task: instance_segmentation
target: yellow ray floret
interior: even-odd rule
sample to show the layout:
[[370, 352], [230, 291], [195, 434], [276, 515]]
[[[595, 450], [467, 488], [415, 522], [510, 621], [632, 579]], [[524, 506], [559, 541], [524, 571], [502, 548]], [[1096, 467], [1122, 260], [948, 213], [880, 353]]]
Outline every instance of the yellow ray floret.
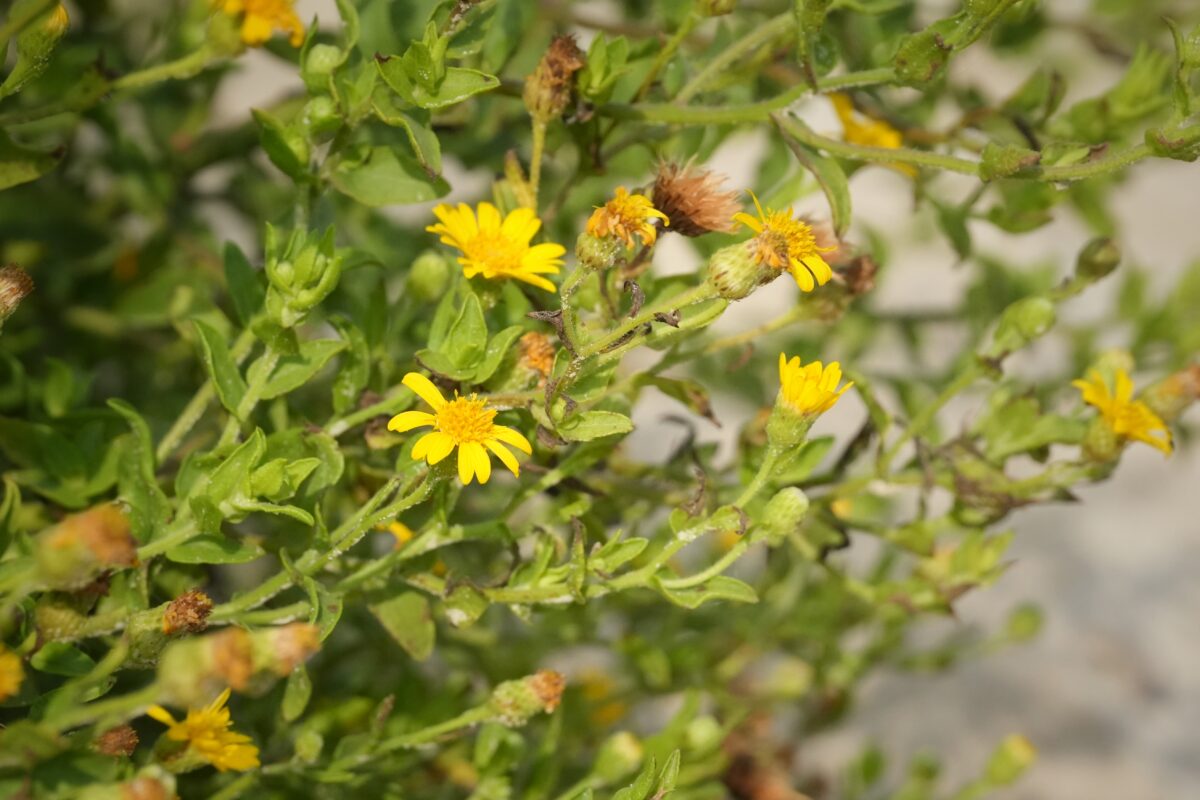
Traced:
[[418, 373], [409, 372], [402, 382], [434, 409], [432, 413], [421, 411], [407, 411], [393, 417], [388, 424], [389, 431], [404, 432], [420, 427], [431, 426], [435, 429], [417, 440], [412, 452], [413, 458], [434, 465], [448, 456], [454, 449], [458, 448], [458, 474], [463, 484], [469, 484], [474, 476], [482, 484], [489, 480], [491, 473], [489, 450], [515, 475], [519, 477], [519, 465], [515, 456], [503, 445], [509, 445], [527, 454], [532, 452], [531, 445], [522, 434], [511, 428], [493, 424], [497, 411], [487, 406], [486, 401], [473, 394], [468, 397], [457, 396], [448, 401], [428, 378]]
[[514, 210], [502, 219], [499, 211], [492, 203], [480, 202], [475, 211], [461, 202], [456, 208], [442, 203], [433, 209], [439, 223], [425, 228], [429, 232], [439, 235], [441, 242], [457, 249], [462, 253], [458, 260], [468, 278], [480, 275], [489, 280], [512, 279], [519, 280], [549, 291], [555, 291], [555, 285], [542, 275], [558, 273], [566, 248], [554, 243], [529, 244], [541, 227], [541, 222], [532, 209], [522, 207]]
[[794, 218], [792, 208], [785, 211], [764, 210], [755, 195], [751, 192], [758, 214], [757, 218], [744, 212], [735, 213], [733, 219], [754, 231], [756, 235], [751, 241], [751, 251], [756, 262], [776, 270], [789, 269], [802, 292], [811, 292], [818, 286], [824, 286], [832, 277], [832, 270], [823, 258], [821, 253], [833, 251], [834, 247], [819, 247], [812, 226], [802, 220]]
[[652, 245], [656, 240], [659, 220], [665, 226], [670, 224], [667, 215], [655, 208], [651, 200], [643, 194], [630, 194], [625, 186], [617, 187], [614, 198], [610, 200], [603, 206], [597, 207], [589, 219], [586, 228], [588, 234], [599, 237], [614, 236], [621, 239], [627, 247], [634, 247], [634, 235], [639, 236], [644, 246]]
[[779, 359], [780, 398], [787, 406], [800, 414], [814, 417], [830, 409], [847, 390], [853, 386], [853, 382], [848, 382], [839, 389], [838, 384], [843, 376], [839, 362], [831, 362], [825, 367], [819, 360], [802, 366], [799, 357], [788, 359], [782, 352]]
[[8, 650], [0, 644], [0, 702], [17, 694], [24, 680], [25, 675], [22, 660], [17, 654]]
[[1072, 385], [1079, 389], [1084, 402], [1097, 408], [1105, 422], [1118, 437], [1144, 442], [1169, 455], [1172, 451], [1172, 440], [1170, 432], [1164, 421], [1142, 401], [1132, 399], [1134, 388], [1128, 373], [1122, 369], [1117, 369], [1115, 376], [1115, 391], [1110, 392], [1108, 385], [1098, 370], [1090, 370], [1087, 379], [1073, 380]]
[[247, 46], [260, 46], [268, 42], [275, 31], [288, 33], [291, 46], [298, 47], [304, 42], [304, 27], [293, 7], [293, 0], [212, 0], [213, 5], [226, 14], [232, 16], [242, 15], [241, 39]]
[[230, 714], [225, 705], [231, 693], [227, 687], [209, 706], [199, 709], [190, 709], [184, 721], [177, 721], [163, 706], [153, 705], [147, 711], [147, 715], [168, 726], [167, 737], [171, 740], [186, 743], [189, 749], [221, 771], [233, 770], [244, 771], [260, 766], [258, 749], [247, 736], [231, 730]]

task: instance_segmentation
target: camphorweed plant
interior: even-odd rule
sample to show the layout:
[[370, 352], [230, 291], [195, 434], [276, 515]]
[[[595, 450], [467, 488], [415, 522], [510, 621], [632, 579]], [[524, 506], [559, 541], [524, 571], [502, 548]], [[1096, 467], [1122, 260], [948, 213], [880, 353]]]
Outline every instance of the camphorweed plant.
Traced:
[[[1034, 759], [1034, 745], [1016, 733], [959, 781], [941, 781], [932, 761], [886, 767], [887, 742], [849, 763], [791, 763], [797, 746], [843, 720], [865, 678], [881, 671], [938, 668], [1036, 634], [1038, 611], [1019, 606], [1000, 631], [959, 631], [943, 642], [910, 635], [1009, 569], [1010, 513], [1109, 478], [1128, 447], [1171, 452], [1186, 441], [1184, 413], [1200, 394], [1200, 262], [1159, 302], [1143, 271], [1122, 263], [1113, 200], [1144, 161], [1189, 171], [1200, 152], [1200, 31], [1193, 2], [1156, 0], [910, 2], [905, 0], [340, 0], [317, 7], [285, 0], [14, 0], [0, 23], [9, 54], [0, 95], [0, 554], [0, 795], [27, 798], [473, 798], [477, 800], [886, 798], [969, 800], [1014, 782]], [[914, 227], [944, 239], [966, 290], [933, 314], [877, 303], [875, 288], [935, 280], [892, 264], [898, 245], [852, 205], [848, 184], [860, 170], [904, 187]], [[1018, 259], [975, 240], [1022, 237], [1063, 216], [1076, 219], [1075, 261]], [[631, 410], [652, 392], [670, 399], [688, 436], [668, 445], [633, 424]], [[732, 138], [757, 154], [750, 174], [726, 178], [714, 153]], [[251, 114], [229, 114], [231, 92], [261, 87], [265, 65], [282, 77]], [[980, 62], [1023, 74], [1001, 95], [973, 83]], [[1114, 80], [1091, 97], [1069, 82], [1097, 66]], [[745, 313], [765, 292], [789, 309], [769, 320]], [[1107, 314], [1068, 313], [1101, 281], [1093, 299]], [[1046, 53], [1072, 51], [1064, 77]]]

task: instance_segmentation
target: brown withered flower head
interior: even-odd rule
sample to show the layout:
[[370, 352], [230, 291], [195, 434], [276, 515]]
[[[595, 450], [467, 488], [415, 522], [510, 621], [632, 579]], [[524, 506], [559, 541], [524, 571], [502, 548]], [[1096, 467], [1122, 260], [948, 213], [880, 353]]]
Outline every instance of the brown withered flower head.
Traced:
[[137, 749], [139, 738], [135, 730], [127, 724], [122, 724], [105, 731], [97, 737], [93, 744], [93, 748], [101, 754], [116, 757], [128, 757]]
[[574, 74], [585, 66], [585, 56], [576, 44], [574, 36], [563, 35], [555, 37], [533, 73], [526, 78], [523, 96], [527, 109], [534, 118], [543, 123], [561, 117], [570, 102]]
[[543, 706], [546, 713], [551, 713], [556, 709], [560, 702], [566, 683], [564, 676], [556, 671], [543, 669], [536, 673], [528, 679], [530, 687]]
[[519, 340], [520, 352], [519, 363], [524, 367], [540, 376], [539, 382], [543, 385], [551, 370], [555, 355], [555, 349], [548, 336], [540, 332], [531, 331], [522, 335]]
[[197, 590], [190, 590], [169, 603], [164, 612], [162, 627], [163, 633], [169, 635], [181, 632], [191, 634], [202, 632], [207, 628], [207, 619], [213, 608], [213, 601], [205, 594]]
[[724, 176], [705, 170], [695, 170], [690, 163], [661, 162], [653, 186], [652, 197], [654, 206], [667, 215], [671, 222], [670, 229], [689, 237], [696, 237], [709, 232], [731, 232], [736, 228], [733, 217], [742, 208], [736, 192], [723, 190]]
[[17, 308], [21, 301], [33, 291], [34, 287], [33, 281], [23, 269], [15, 265], [0, 266], [0, 323], [7, 319]]

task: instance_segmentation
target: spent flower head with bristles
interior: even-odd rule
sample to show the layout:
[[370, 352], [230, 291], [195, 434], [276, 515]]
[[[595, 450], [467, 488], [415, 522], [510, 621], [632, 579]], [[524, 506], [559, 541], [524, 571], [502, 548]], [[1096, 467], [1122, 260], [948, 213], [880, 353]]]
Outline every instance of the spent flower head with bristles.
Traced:
[[658, 168], [652, 190], [653, 204], [671, 220], [671, 230], [689, 237], [697, 237], [710, 232], [733, 232], [736, 228], [733, 217], [741, 208], [737, 192], [722, 190], [725, 177], [710, 171], [694, 170], [690, 164], [679, 164], [675, 162], [662, 162]]
[[750, 240], [750, 253], [756, 263], [777, 271], [789, 269], [802, 292], [811, 292], [818, 286], [824, 286], [833, 276], [832, 270], [821, 254], [834, 251], [837, 247], [821, 245], [812, 225], [803, 219], [795, 218], [790, 207], [785, 211], [764, 210], [757, 197], [750, 192], [758, 214], [758, 218], [740, 211], [732, 218], [748, 227], [757, 234]]
[[433, 413], [421, 411], [405, 411], [392, 418], [388, 424], [389, 430], [402, 433], [419, 427], [432, 426], [435, 430], [422, 436], [413, 447], [412, 455], [415, 460], [425, 460], [431, 467], [446, 458], [454, 449], [458, 449], [458, 474], [463, 484], [468, 484], [476, 477], [481, 485], [489, 480], [491, 473], [490, 450], [515, 476], [519, 476], [519, 465], [515, 456], [504, 445], [509, 445], [527, 454], [533, 453], [529, 441], [519, 432], [509, 427], [493, 424], [497, 411], [489, 407], [486, 401], [473, 394], [465, 397], [457, 395], [449, 402], [428, 378], [418, 373], [411, 372], [406, 374], [402, 382], [434, 409]]
[[585, 58], [572, 35], [561, 35], [555, 37], [534, 71], [526, 79], [522, 98], [531, 116], [543, 124], [562, 115], [570, 102], [573, 86], [574, 74], [585, 66]]
[[269, 41], [275, 31], [288, 34], [290, 44], [294, 47], [300, 46], [304, 40], [304, 27], [293, 6], [293, 0], [211, 0], [211, 4], [230, 17], [241, 17], [241, 39], [248, 46], [260, 46]]
[[1145, 402], [1133, 399], [1134, 386], [1127, 372], [1119, 367], [1115, 372], [1114, 389], [1110, 391], [1108, 383], [1098, 370], [1090, 370], [1086, 379], [1077, 379], [1071, 383], [1080, 391], [1084, 402], [1098, 409], [1102, 421], [1121, 443], [1132, 441], [1142, 441], [1168, 455], [1172, 452], [1172, 436], [1166, 424]]
[[169, 727], [165, 735], [169, 741], [184, 744], [183, 752], [175, 751], [172, 756], [192, 756], [210, 764], [220, 771], [245, 771], [260, 766], [259, 751], [248, 736], [231, 730], [232, 722], [226, 704], [230, 696], [230, 689], [226, 688], [216, 699], [205, 708], [190, 708], [185, 719], [177, 721], [168, 710], [159, 705], [153, 705], [146, 711], [147, 715]]
[[426, 227], [427, 231], [438, 235], [441, 242], [457, 249], [463, 254], [458, 259], [467, 278], [481, 276], [489, 280], [516, 279], [549, 291], [555, 291], [555, 285], [542, 275], [559, 273], [565, 248], [555, 243], [530, 244], [542, 224], [533, 210], [525, 207], [515, 209], [502, 218], [497, 207], [485, 200], [474, 210], [462, 202], [457, 207], [441, 204], [433, 209], [439, 223]]
[[614, 197], [601, 206], [596, 208], [587, 223], [586, 233], [599, 238], [614, 237], [623, 241], [627, 249], [635, 246], [634, 236], [639, 237], [643, 245], [650, 246], [656, 242], [659, 223], [665, 226], [671, 225], [668, 216], [656, 208], [650, 198], [638, 193], [631, 193], [623, 185], [616, 189]]

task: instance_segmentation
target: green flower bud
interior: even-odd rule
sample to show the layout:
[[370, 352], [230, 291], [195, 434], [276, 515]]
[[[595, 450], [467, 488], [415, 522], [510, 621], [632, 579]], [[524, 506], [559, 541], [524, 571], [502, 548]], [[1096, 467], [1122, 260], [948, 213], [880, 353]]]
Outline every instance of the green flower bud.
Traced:
[[980, 168], [980, 176], [983, 180], [988, 181], [1011, 176], [1038, 164], [1041, 158], [1040, 153], [1031, 149], [1009, 144], [998, 144], [994, 142], [988, 142], [982, 153]]
[[718, 250], [710, 259], [708, 265], [708, 279], [722, 297], [728, 300], [739, 300], [745, 298], [760, 286], [768, 283], [782, 273], [767, 266], [758, 264], [748, 242], [731, 245]]
[[524, 724], [533, 716], [539, 713], [551, 713], [556, 709], [560, 701], [565, 684], [562, 674], [549, 670], [541, 670], [531, 676], [517, 680], [504, 682], [497, 686], [488, 702], [488, 706], [493, 715], [492, 719], [508, 727], [518, 727]]
[[644, 755], [644, 749], [639, 739], [633, 734], [627, 731], [621, 731], [612, 735], [601, 744], [594, 763], [594, 773], [608, 784], [617, 783], [634, 772], [641, 766]]
[[711, 17], [727, 15], [733, 12], [736, 8], [738, 4], [737, 0], [702, 0], [699, 4], [699, 13], [705, 16]]
[[904, 38], [893, 59], [893, 65], [899, 80], [904, 83], [915, 86], [925, 84], [937, 77], [947, 61], [953, 49], [944, 38], [954, 26], [945, 26], [946, 20], [934, 26]]
[[265, 248], [267, 255], [265, 269], [269, 283], [265, 305], [273, 321], [285, 328], [294, 327], [335, 288], [340, 277], [342, 259], [335, 252], [332, 228], [323, 235], [294, 230], [286, 244], [281, 247], [276, 230], [268, 225]]
[[1105, 277], [1116, 269], [1121, 259], [1120, 247], [1110, 238], [1102, 237], [1091, 240], [1079, 253], [1076, 264], [1076, 276], [1089, 281], [1096, 281]]
[[1016, 350], [1023, 348], [1049, 331], [1056, 322], [1056, 310], [1053, 302], [1043, 296], [1034, 296], [1017, 301], [1005, 309], [991, 342], [982, 354], [985, 358], [1001, 359]]
[[621, 242], [617, 237], [600, 237], [587, 233], [583, 233], [577, 239], [575, 253], [579, 264], [589, 269], [598, 271], [605, 270], [612, 267], [623, 250]]
[[1013, 734], [1005, 738], [998, 748], [993, 752], [985, 772], [986, 779], [992, 786], [1006, 786], [1015, 782], [1036, 761], [1037, 751], [1025, 736]]
[[320, 141], [326, 140], [338, 131], [342, 125], [342, 119], [338, 112], [337, 104], [328, 95], [318, 95], [310, 99], [306, 104], [302, 113], [302, 119], [306, 128], [314, 139]]
[[313, 94], [327, 91], [329, 87], [329, 80], [333, 73], [347, 58], [339, 48], [330, 44], [315, 43], [307, 51], [301, 70], [301, 76], [305, 84]]
[[73, 589], [83, 587], [105, 571], [132, 566], [137, 562], [136, 543], [130, 533], [129, 521], [125, 513], [115, 505], [105, 504], [65, 518], [57, 525], [39, 535], [35, 544], [35, 557], [39, 580], [47, 586], [57, 589]]
[[[0, 98], [14, 94], [30, 81], [42, 74], [48, 65], [53, 51], [69, 26], [69, 14], [60, 2], [26, 27], [16, 38], [17, 61], [0, 87]], [[9, 13], [9, 17], [30, 6], [39, 0], [16, 0]]]
[[715, 751], [721, 744], [724, 738], [724, 732], [719, 722], [710, 715], [703, 715], [692, 720], [685, 732], [685, 738], [688, 748], [695, 753], [710, 753]]
[[455, 268], [447, 257], [435, 251], [428, 250], [420, 254], [412, 263], [406, 285], [406, 291], [419, 301], [432, 303], [440, 299], [447, 290]]
[[207, 45], [214, 55], [235, 56], [243, 52], [246, 48], [246, 44], [243, 40], [241, 33], [241, 24], [236, 16], [222, 13], [210, 14], [206, 31]]
[[1097, 417], [1092, 420], [1083, 442], [1083, 451], [1085, 456], [1093, 462], [1104, 463], [1114, 460], [1121, 452], [1121, 442], [1111, 426], [1101, 417]]
[[787, 536], [798, 528], [806, 515], [809, 507], [809, 498], [799, 487], [786, 487], [776, 493], [767, 504], [762, 514], [762, 527], [766, 530], [770, 546], [778, 546]]

